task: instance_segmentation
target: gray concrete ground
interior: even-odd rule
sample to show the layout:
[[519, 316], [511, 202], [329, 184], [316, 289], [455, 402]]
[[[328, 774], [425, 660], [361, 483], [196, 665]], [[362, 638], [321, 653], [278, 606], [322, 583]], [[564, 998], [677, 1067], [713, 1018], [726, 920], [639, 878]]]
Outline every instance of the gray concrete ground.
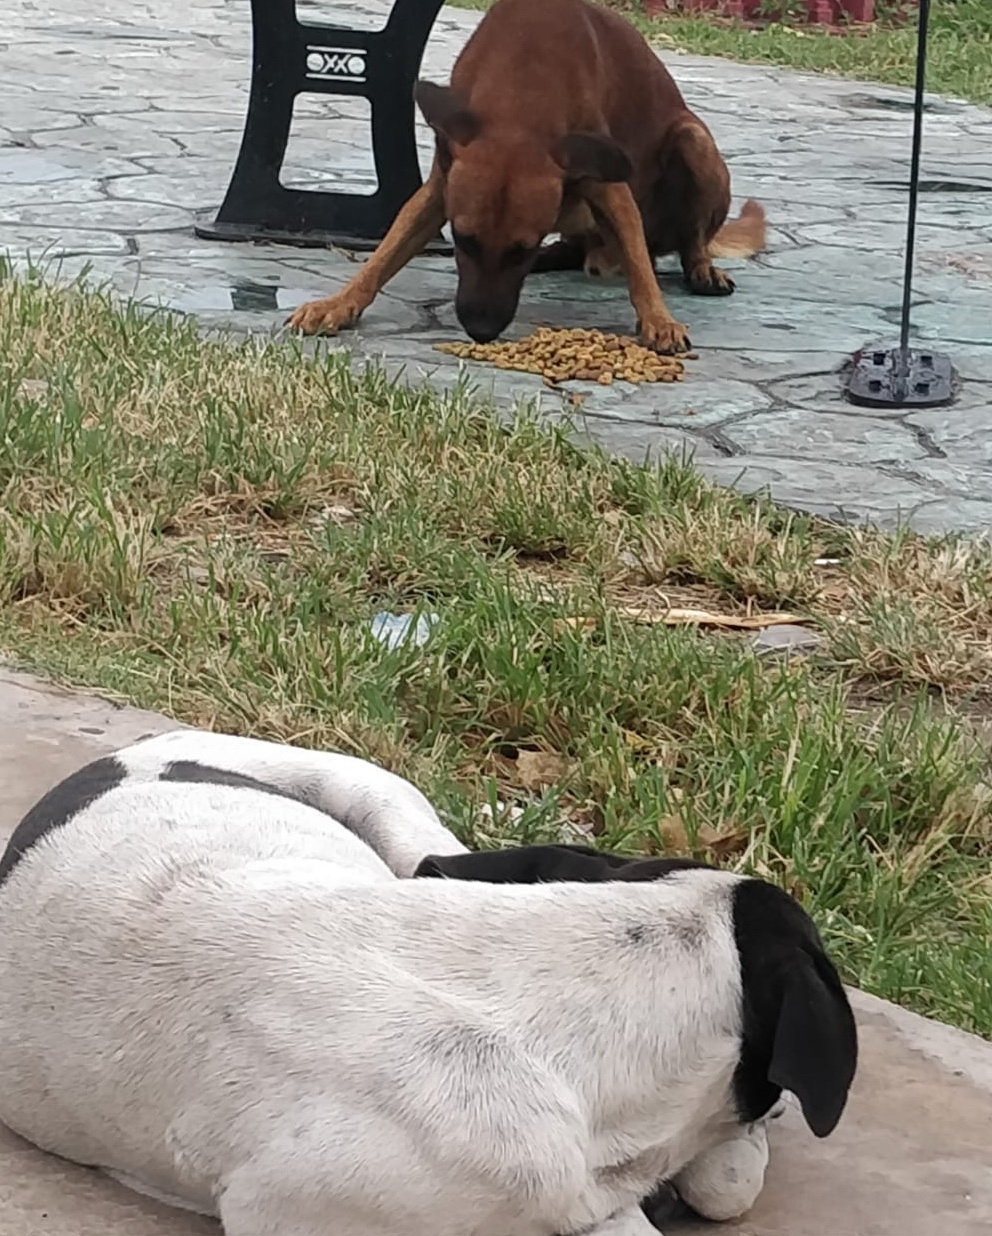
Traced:
[[[688, 297], [669, 268], [662, 279], [678, 315], [688, 322], [701, 355], [683, 386], [583, 388], [585, 429], [608, 448], [634, 456], [688, 443], [702, 467], [716, 480], [750, 489], [769, 485], [776, 498], [810, 510], [892, 522], [907, 517], [922, 531], [992, 529], [992, 111], [936, 98], [928, 111], [914, 324], [920, 341], [951, 353], [965, 384], [952, 408], [904, 415], [854, 410], [841, 399], [838, 366], [863, 343], [893, 339], [898, 321], [910, 121], [905, 91], [698, 58], [668, 56], [689, 100], [712, 126], [732, 168], [738, 200], [753, 194], [766, 204], [773, 226], [770, 251], [737, 271], [740, 292], [729, 301]], [[343, 253], [207, 243], [191, 234], [195, 218], [212, 216], [224, 193], [239, 145], [249, 79], [250, 31], [248, 0], [188, 0], [179, 10], [141, 0], [89, 0], [82, 16], [74, 0], [7, 0], [0, 24], [0, 250], [60, 257], [67, 274], [87, 266], [118, 289], [195, 314], [205, 323], [268, 332], [301, 300], [331, 291], [350, 275], [354, 263]], [[452, 309], [452, 260], [420, 259], [391, 284], [347, 343], [361, 356], [384, 356], [413, 380], [454, 381], [458, 363], [431, 350], [434, 342], [459, 336]], [[302, 99], [285, 178], [292, 183], [333, 183], [368, 189], [373, 174], [362, 106], [313, 96]], [[540, 322], [630, 330], [633, 316], [622, 285], [597, 286], [576, 275], [547, 275], [528, 284], [517, 325], [520, 333]], [[442, 81], [478, 15], [445, 9], [427, 50], [425, 74]], [[388, 7], [382, 0], [299, 0], [303, 12], [367, 26], [381, 24]], [[499, 374], [496, 399], [536, 396], [551, 416], [561, 412], [561, 396], [544, 391], [536, 378]], [[489, 389], [492, 371], [482, 369], [479, 383]], [[421, 133], [425, 166], [431, 142]]]
[[[855, 994], [861, 1037], [861, 1066], [850, 1106], [836, 1134], [820, 1143], [807, 1132], [794, 1109], [773, 1127], [772, 1163], [764, 1194], [749, 1217], [724, 1229], [742, 1236], [895, 1236], [988, 1236], [992, 1219], [992, 1044], [919, 1018], [874, 998]], [[27, 676], [0, 669], [0, 842], [5, 839], [25, 809], [60, 778], [92, 758], [173, 724], [163, 717], [113, 706], [88, 696], [72, 694]], [[142, 1199], [92, 1172], [46, 1156], [0, 1128], [0, 1236], [196, 1236], [217, 1231], [213, 1224]]]

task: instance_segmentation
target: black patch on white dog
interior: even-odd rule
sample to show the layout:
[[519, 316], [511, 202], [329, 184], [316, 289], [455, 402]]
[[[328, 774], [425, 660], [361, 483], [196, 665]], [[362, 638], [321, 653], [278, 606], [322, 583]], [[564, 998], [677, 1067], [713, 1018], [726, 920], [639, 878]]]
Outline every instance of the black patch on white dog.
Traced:
[[836, 968], [827, 956], [813, 922], [799, 904], [783, 890], [762, 880], [748, 879], [734, 889], [733, 913], [735, 938], [740, 958], [743, 1000], [743, 1034], [740, 1058], [733, 1083], [739, 1116], [746, 1123], [764, 1116], [787, 1089], [799, 1099], [807, 1123], [817, 1137], [827, 1136], [836, 1125], [844, 1109], [857, 1064], [857, 1034], [853, 1013]]
[[235, 788], [244, 788], [296, 801], [304, 801], [301, 797], [292, 794], [272, 784], [261, 781], [248, 775], [223, 769], [191, 760], [177, 760], [169, 763], [159, 775], [159, 780], [165, 782], [214, 785]]
[[127, 769], [115, 756], [107, 756], [97, 760], [76, 771], [53, 788], [32, 807], [15, 829], [0, 860], [0, 885], [5, 880], [22, 857], [38, 842], [67, 823], [103, 795], [116, 788], [125, 780]]
[[557, 844], [513, 847], [503, 850], [425, 857], [415, 870], [414, 877], [446, 878], [500, 884], [534, 884], [548, 882], [595, 882], [621, 880], [647, 881], [664, 877], [684, 870], [705, 868], [709, 865], [682, 858], [640, 859], [602, 851], [579, 845]]
[[610, 873], [628, 860], [617, 856], [601, 853], [589, 847], [563, 844], [525, 846], [485, 852], [468, 852], [451, 855], [425, 857], [414, 872], [414, 877], [436, 877], [499, 884], [535, 884], [549, 882], [592, 882], [612, 878]]

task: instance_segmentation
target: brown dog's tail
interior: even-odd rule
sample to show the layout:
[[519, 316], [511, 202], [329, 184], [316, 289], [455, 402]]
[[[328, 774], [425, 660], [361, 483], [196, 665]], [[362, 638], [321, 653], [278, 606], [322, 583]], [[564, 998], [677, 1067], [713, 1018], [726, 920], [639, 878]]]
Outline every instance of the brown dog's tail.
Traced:
[[767, 223], [764, 209], [756, 200], [748, 199], [743, 205], [738, 219], [727, 221], [709, 243], [708, 250], [710, 257], [723, 259], [752, 257], [766, 247]]

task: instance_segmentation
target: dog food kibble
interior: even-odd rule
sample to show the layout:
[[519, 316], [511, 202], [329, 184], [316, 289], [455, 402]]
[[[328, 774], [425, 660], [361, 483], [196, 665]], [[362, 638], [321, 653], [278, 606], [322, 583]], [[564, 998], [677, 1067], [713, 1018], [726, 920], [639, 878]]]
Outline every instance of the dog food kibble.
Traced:
[[684, 374], [682, 358], [660, 355], [642, 346], [629, 337], [592, 330], [540, 328], [520, 341], [485, 344], [458, 342], [437, 344], [434, 349], [464, 359], [488, 362], [499, 368], [539, 374], [551, 385], [571, 380], [595, 381], [606, 386], [618, 379], [634, 383], [682, 381]]

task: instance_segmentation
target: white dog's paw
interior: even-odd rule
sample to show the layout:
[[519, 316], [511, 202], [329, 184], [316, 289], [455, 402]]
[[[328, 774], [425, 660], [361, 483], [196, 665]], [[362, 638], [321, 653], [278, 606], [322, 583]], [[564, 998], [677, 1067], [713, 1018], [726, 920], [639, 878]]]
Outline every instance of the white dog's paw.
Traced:
[[762, 1189], [769, 1156], [765, 1123], [759, 1122], [741, 1131], [738, 1135], [699, 1154], [675, 1177], [673, 1182], [679, 1194], [699, 1215], [710, 1220], [723, 1221], [740, 1217], [752, 1207]]

